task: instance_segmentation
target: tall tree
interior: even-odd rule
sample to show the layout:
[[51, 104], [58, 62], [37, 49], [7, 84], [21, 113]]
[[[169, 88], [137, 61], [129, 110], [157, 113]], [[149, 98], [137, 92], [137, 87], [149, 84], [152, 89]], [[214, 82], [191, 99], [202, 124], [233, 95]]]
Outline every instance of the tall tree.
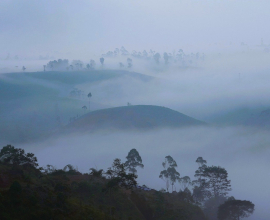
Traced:
[[136, 149], [131, 149], [128, 154], [126, 158], [128, 160], [125, 163], [125, 164], [130, 172], [134, 174], [138, 172], [137, 171], [136, 167], [140, 167], [142, 168], [145, 166], [142, 164], [142, 160], [141, 157]]
[[91, 91], [90, 94], [89, 92], [87, 96], [89, 100], [89, 112], [90, 110], [90, 99], [92, 96]]
[[249, 217], [254, 211], [254, 209], [255, 205], [252, 202], [244, 200], [237, 200], [233, 199], [227, 201], [223, 204], [219, 206], [218, 211], [218, 219], [221, 220], [231, 219], [232, 220], [239, 220], [243, 218]]
[[167, 64], [168, 64], [169, 57], [167, 53], [165, 52], [163, 55], [163, 57], [166, 65]]
[[179, 179], [179, 181], [181, 190], [183, 191], [191, 185], [192, 185], [192, 182], [189, 176], [185, 176]]
[[158, 53], [156, 53], [153, 57], [157, 64], [159, 64], [160, 54]]
[[121, 163], [121, 160], [117, 158], [116, 158], [113, 163], [111, 168], [110, 166], [105, 174], [110, 178], [110, 181], [108, 182], [109, 186], [110, 184], [114, 187], [118, 186], [123, 187], [127, 189], [131, 189], [137, 185], [137, 180], [136, 182], [137, 176], [137, 175], [131, 173], [127, 174], [127, 165], [126, 167], [125, 163]]
[[225, 168], [222, 168], [218, 166], [212, 166], [210, 167], [206, 167], [203, 172], [203, 177], [206, 178], [206, 183], [204, 186], [210, 193], [211, 191], [211, 195], [216, 198], [223, 196], [223, 197], [226, 196], [231, 189], [230, 180], [228, 180], [228, 174]]
[[86, 112], [87, 108], [88, 107], [84, 106], [81, 108], [85, 110], [83, 111]]
[[164, 179], [166, 183], [166, 188], [168, 192], [169, 189], [170, 184], [173, 192], [173, 187], [176, 181], [180, 179], [180, 173], [176, 171], [177, 164], [175, 160], [170, 156], [169, 155], [165, 157], [165, 161], [162, 164], [164, 170], [160, 172], [159, 178]]

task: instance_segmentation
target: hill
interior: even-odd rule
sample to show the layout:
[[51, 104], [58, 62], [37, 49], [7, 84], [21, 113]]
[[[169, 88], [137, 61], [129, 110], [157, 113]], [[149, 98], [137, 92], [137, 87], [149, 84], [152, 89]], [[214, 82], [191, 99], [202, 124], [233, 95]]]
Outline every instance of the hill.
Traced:
[[91, 112], [84, 115], [71, 123], [64, 128], [64, 130], [69, 131], [94, 131], [100, 129], [117, 129], [121, 130], [144, 129], [150, 129], [167, 127], [176, 128], [190, 126], [206, 125], [206, 123], [195, 119], [176, 111], [170, 109], [165, 107], [156, 106], [148, 105], [137, 105], [133, 106], [127, 106], [104, 109]]

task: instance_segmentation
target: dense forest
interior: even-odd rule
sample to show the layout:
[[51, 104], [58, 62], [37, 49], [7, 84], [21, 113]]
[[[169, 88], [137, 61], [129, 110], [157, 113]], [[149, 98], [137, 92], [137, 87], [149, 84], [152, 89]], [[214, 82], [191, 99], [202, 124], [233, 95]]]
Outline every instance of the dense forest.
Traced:
[[[251, 201], [237, 200], [233, 197], [228, 197], [228, 193], [231, 189], [230, 181], [226, 169], [216, 166], [207, 166], [207, 161], [201, 157], [197, 157], [198, 168], [195, 173], [193, 182], [188, 176], [181, 177], [177, 169], [177, 162], [170, 156], [166, 156], [162, 163], [163, 169], [158, 177], [164, 180], [165, 188], [158, 191], [137, 183], [137, 169], [144, 167], [141, 156], [136, 149], [131, 149], [128, 154], [124, 163], [118, 157], [113, 161], [112, 166], [105, 170], [90, 167], [89, 173], [81, 173], [73, 166], [69, 164], [62, 169], [56, 169], [52, 164], [44, 167], [39, 167], [38, 161], [33, 153], [27, 153], [22, 149], [7, 145], [0, 150], [0, 214], [1, 219], [172, 219], [195, 220], [218, 219], [222, 220], [229, 219], [239, 219], [250, 216], [254, 210], [254, 205]], [[180, 190], [176, 192], [176, 184], [180, 184]]]

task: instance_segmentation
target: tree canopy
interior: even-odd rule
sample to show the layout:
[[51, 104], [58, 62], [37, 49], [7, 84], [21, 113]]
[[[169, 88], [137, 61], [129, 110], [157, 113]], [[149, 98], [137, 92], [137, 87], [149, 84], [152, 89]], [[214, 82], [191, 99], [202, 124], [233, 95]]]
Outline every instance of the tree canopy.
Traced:
[[223, 204], [219, 206], [218, 211], [218, 219], [221, 220], [231, 219], [232, 220], [239, 220], [243, 218], [249, 217], [254, 211], [254, 209], [255, 205], [251, 202], [246, 200], [237, 200], [233, 199], [227, 201]]
[[159, 178], [164, 179], [166, 183], [166, 188], [168, 192], [169, 189], [169, 185], [173, 186], [172, 187], [172, 191], [173, 191], [173, 187], [175, 182], [180, 179], [180, 173], [176, 171], [177, 164], [175, 160], [170, 156], [166, 156], [165, 159], [165, 160], [162, 164], [162, 165], [164, 168], [164, 170], [160, 172]]
[[137, 167], [143, 168], [145, 166], [142, 164], [142, 160], [141, 157], [136, 149], [131, 149], [128, 154], [126, 158], [128, 160], [125, 163], [125, 164], [130, 172], [134, 174], [134, 173], [138, 173], [137, 172], [136, 166]]
[[20, 148], [15, 148], [15, 147], [11, 145], [6, 145], [8, 146], [3, 147], [0, 152], [0, 161], [1, 163], [18, 165], [22, 165], [26, 164], [30, 165], [34, 167], [38, 167], [37, 159], [34, 155], [33, 153], [24, 153], [26, 152], [22, 149]]

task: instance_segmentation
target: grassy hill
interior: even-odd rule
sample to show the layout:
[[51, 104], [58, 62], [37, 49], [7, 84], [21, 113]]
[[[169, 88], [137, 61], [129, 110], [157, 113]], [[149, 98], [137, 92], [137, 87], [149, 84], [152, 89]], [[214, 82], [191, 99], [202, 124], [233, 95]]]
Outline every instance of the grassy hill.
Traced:
[[[67, 124], [71, 117], [79, 116], [83, 113], [82, 106], [88, 105], [87, 90], [82, 94], [75, 96], [69, 95], [79, 84], [88, 83], [91, 85], [124, 76], [130, 80], [135, 79], [142, 81], [147, 81], [152, 79], [151, 77], [141, 74], [133, 72], [117, 70], [93, 70], [91, 71], [69, 71], [65, 72], [55, 71], [37, 72], [13, 73], [1, 74], [0, 79], [0, 112], [1, 116], [0, 131], [0, 142], [9, 143], [26, 142], [38, 138], [43, 135], [56, 129], [60, 126]], [[91, 110], [105, 108], [111, 105], [93, 100], [91, 103]], [[99, 94], [93, 94], [94, 99], [98, 100]]]
[[177, 128], [181, 127], [190, 126], [206, 125], [206, 123], [195, 119], [176, 111], [170, 109], [165, 107], [156, 106], [148, 105], [137, 105], [133, 106], [126, 106], [99, 110], [88, 113], [79, 118], [65, 127], [64, 130], [69, 131], [94, 131], [100, 129], [149, 129], [170, 127], [171, 128]]

